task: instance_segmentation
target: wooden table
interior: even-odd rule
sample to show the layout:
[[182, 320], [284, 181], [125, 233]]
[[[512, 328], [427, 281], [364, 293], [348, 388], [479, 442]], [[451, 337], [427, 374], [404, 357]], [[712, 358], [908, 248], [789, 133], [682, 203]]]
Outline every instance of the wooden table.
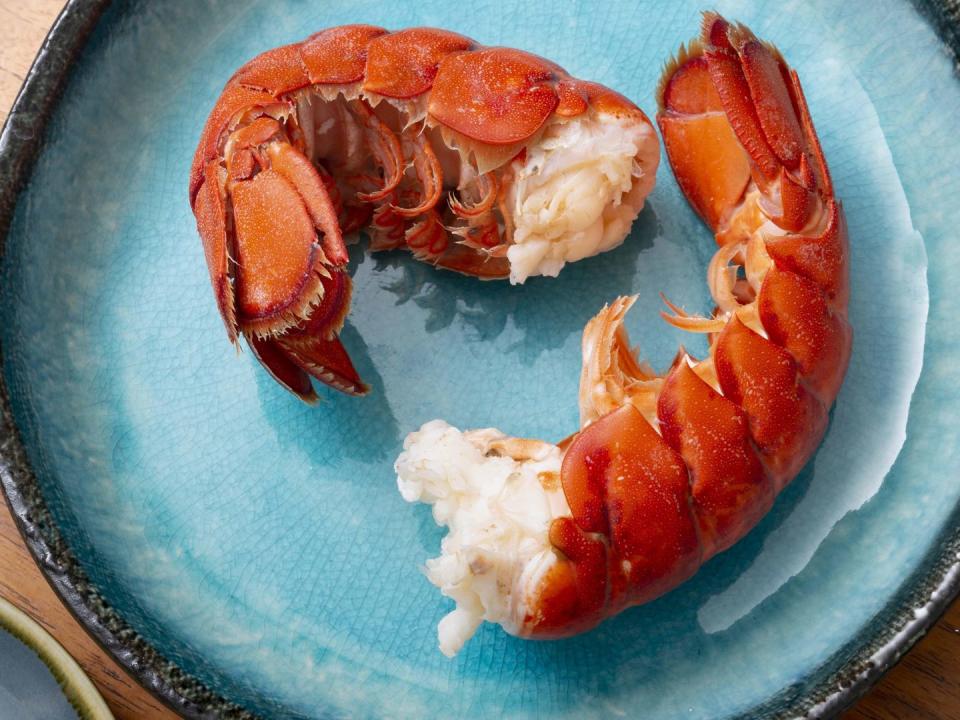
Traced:
[[[52, 633], [90, 674], [119, 720], [172, 719], [178, 717], [142, 688], [95, 643], [64, 606], [39, 571], [22, 540], [5, 503], [0, 504], [0, 594], [30, 614]], [[847, 713], [844, 720], [960, 720], [960, 605], [958, 601], [918, 645], [852, 710]], [[0, 44], [0, 123], [4, 120], [35, 54], [65, 0], [0, 0], [0, 26], [7, 28], [7, 41]]]

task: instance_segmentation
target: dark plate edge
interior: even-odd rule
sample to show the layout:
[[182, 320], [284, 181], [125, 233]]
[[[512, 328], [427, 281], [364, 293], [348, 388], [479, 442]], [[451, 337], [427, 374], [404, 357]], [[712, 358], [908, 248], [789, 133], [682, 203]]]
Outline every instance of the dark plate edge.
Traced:
[[[137, 682], [174, 711], [189, 718], [219, 718], [254, 719], [250, 713], [213, 692], [157, 652], [108, 605], [90, 583], [53, 522], [24, 451], [22, 440], [12, 416], [6, 379], [0, 373], [0, 484], [22, 537], [47, 581], [81, 625]], [[68, 0], [46, 37], [26, 77], [0, 134], [0, 258], [4, 252], [7, 234], [21, 189], [26, 185], [45, 136], [48, 122], [70, 75], [70, 68], [112, 0]], [[3, 362], [3, 349], [0, 345], [0, 368]]]
[[[0, 373], [0, 483], [21, 534], [43, 574], [80, 624], [131, 676], [169, 707], [189, 718], [238, 718], [253, 720], [255, 716], [212, 691], [159, 654], [100, 597], [60, 535], [41, 494], [13, 419], [5, 379]], [[750, 718], [834, 717], [864, 695], [936, 623], [960, 592], [960, 506], [956, 507], [947, 526], [953, 528], [926, 565], [915, 572], [905, 588], [871, 624], [879, 628], [870, 637], [860, 638], [839, 653], [847, 659], [837, 672], [811, 688], [787, 688], [760, 708], [750, 710]], [[49, 120], [69, 76], [70, 67], [111, 0], [68, 0], [40, 49], [0, 135], [0, 258], [5, 248], [5, 242], [19, 193], [29, 178]], [[960, 57], [960, 0], [912, 0], [912, 4], [933, 26], [955, 58]], [[4, 357], [0, 346], [0, 368]]]

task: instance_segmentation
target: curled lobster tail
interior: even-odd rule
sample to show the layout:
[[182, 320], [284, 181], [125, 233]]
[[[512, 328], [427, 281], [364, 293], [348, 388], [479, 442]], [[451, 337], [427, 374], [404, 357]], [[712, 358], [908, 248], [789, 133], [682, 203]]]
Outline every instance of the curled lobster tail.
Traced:
[[[800, 471], [820, 442], [850, 355], [851, 331], [845, 316], [848, 280], [845, 226], [797, 76], [773, 48], [757, 40], [748, 29], [707, 13], [702, 36], [667, 67], [661, 87], [658, 119], [670, 164], [691, 204], [716, 233], [724, 257], [746, 269], [742, 281], [736, 271], [720, 274], [713, 295], [736, 299], [708, 321], [714, 334], [708, 359], [698, 362], [683, 354], [662, 381], [653, 425], [629, 402], [583, 429], [566, 450], [561, 479], [576, 530], [551, 531], [551, 541], [576, 570], [568, 575], [606, 576], [607, 605], [598, 618], [661, 594], [689, 577], [701, 563], [740, 540], [769, 509], [776, 494]], [[541, 637], [558, 634], [550, 608], [524, 619], [522, 633]], [[572, 534], [578, 542], [597, 542], [606, 550], [580, 558], [565, 551]], [[584, 563], [602, 563], [606, 568], [583, 568]], [[622, 377], [620, 385], [645, 378]]]
[[[191, 169], [190, 194], [218, 305], [231, 341], [245, 335], [259, 359], [277, 380], [306, 401], [314, 399], [310, 376], [354, 395], [367, 391], [336, 336], [349, 307], [349, 284], [335, 278], [345, 273], [347, 254], [342, 234], [367, 227], [373, 250], [405, 247], [424, 262], [485, 279], [505, 278], [521, 283], [529, 275], [557, 273], [563, 264], [619, 245], [653, 184], [660, 151], [650, 121], [634, 104], [606, 87], [572, 78], [559, 66], [526, 52], [505, 48], [484, 48], [462, 35], [438, 29], [415, 28], [393, 32], [365, 24], [324, 29], [302, 42], [269, 50], [240, 68], [228, 82], [205, 124]], [[546, 190], [558, 191], [564, 180], [569, 187], [596, 185], [605, 202], [579, 209], [573, 200], [560, 211], [542, 212]], [[621, 150], [596, 155], [591, 172], [581, 157], [591, 143], [607, 147], [615, 138]], [[543, 173], [544, 158], [562, 151], [570, 156]], [[329, 284], [336, 285], [335, 301], [329, 298]]]
[[[702, 37], [667, 68], [661, 88], [658, 120], [670, 162], [689, 201], [716, 233], [719, 244], [738, 248], [723, 254], [747, 270], [742, 288], [712, 287], [715, 297], [734, 289], [735, 305], [706, 320], [720, 322], [706, 361], [681, 356], [664, 379], [656, 401], [656, 418], [652, 426], [630, 402], [583, 429], [566, 450], [561, 480], [574, 522], [556, 520], [550, 538], [576, 571], [567, 575], [607, 577], [607, 601], [597, 620], [626, 606], [652, 599], [690, 576], [701, 563], [735, 543], [765, 515], [778, 492], [798, 473], [820, 442], [849, 357], [851, 334], [846, 318], [847, 276], [845, 227], [797, 76], [774, 49], [756, 39], [748, 29], [707, 13]], [[537, 636], [558, 635], [550, 608], [524, 619], [522, 633]], [[601, 544], [605, 551], [579, 557], [565, 551], [570, 542]], [[737, 272], [730, 272], [717, 282], [737, 284]], [[570, 624], [559, 623], [560, 634], [568, 634]], [[589, 562], [605, 568], [582, 567]], [[725, 164], [705, 160], [720, 157]]]
[[[707, 277], [718, 308], [711, 317], [692, 317], [668, 301], [667, 321], [688, 331], [710, 333], [709, 356], [699, 361], [682, 351], [663, 378], [638, 361], [621, 322], [634, 300], [622, 297], [601, 311], [584, 329], [580, 406], [582, 429], [563, 445], [558, 470], [565, 507], [559, 504], [547, 482], [542, 483], [553, 513], [542, 521], [543, 535], [531, 532], [526, 541], [541, 541], [541, 553], [518, 560], [509, 576], [508, 613], [481, 593], [471, 596], [463, 590], [478, 581], [467, 572], [455, 573], [446, 554], [429, 576], [463, 611], [472, 604], [516, 635], [539, 638], [562, 637], [583, 631], [627, 607], [649, 601], [682, 583], [713, 555], [732, 546], [766, 514], [779, 491], [800, 471], [820, 442], [850, 356], [852, 334], [847, 319], [848, 278], [846, 228], [797, 75], [773, 47], [756, 39], [748, 29], [708, 12], [701, 36], [668, 65], [660, 85], [658, 121], [672, 168], [692, 207], [714, 231], [719, 246]], [[404, 497], [414, 495], [421, 467], [411, 462], [427, 439], [414, 433], [397, 465]], [[484, 541], [455, 553], [486, 556], [503, 548]], [[466, 638], [441, 625], [441, 647], [456, 648]], [[484, 452], [490, 449], [468, 432], [462, 436]], [[456, 535], [463, 520], [456, 516], [448, 524]], [[512, 454], [519, 469], [528, 466], [522, 455]], [[448, 473], [448, 468], [429, 465], [430, 472]]]

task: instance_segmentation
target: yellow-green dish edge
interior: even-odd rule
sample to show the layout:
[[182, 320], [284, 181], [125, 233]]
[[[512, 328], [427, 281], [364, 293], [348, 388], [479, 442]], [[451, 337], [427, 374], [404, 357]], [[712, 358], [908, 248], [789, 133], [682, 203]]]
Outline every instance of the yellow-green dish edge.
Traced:
[[8, 632], [32, 649], [54, 676], [67, 699], [83, 720], [113, 720], [113, 715], [97, 689], [79, 665], [55, 639], [32, 618], [5, 599], [0, 598], [0, 628]]

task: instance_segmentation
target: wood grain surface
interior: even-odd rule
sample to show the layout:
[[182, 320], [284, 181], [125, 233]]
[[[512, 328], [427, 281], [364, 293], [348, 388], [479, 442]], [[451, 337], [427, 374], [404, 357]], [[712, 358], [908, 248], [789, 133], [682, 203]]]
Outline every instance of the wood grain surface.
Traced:
[[[177, 716], [141, 687], [104, 652], [67, 610], [44, 578], [24, 545], [8, 508], [0, 506], [0, 594], [33, 616], [72, 654], [91, 676], [119, 720], [173, 719]], [[844, 716], [844, 720], [960, 720], [960, 605], [958, 601], [922, 641], [862, 700]], [[0, 0], [0, 27], [6, 28], [6, 41], [0, 43], [0, 123], [4, 120], [36, 52], [55, 17], [64, 4], [63, 0]]]

